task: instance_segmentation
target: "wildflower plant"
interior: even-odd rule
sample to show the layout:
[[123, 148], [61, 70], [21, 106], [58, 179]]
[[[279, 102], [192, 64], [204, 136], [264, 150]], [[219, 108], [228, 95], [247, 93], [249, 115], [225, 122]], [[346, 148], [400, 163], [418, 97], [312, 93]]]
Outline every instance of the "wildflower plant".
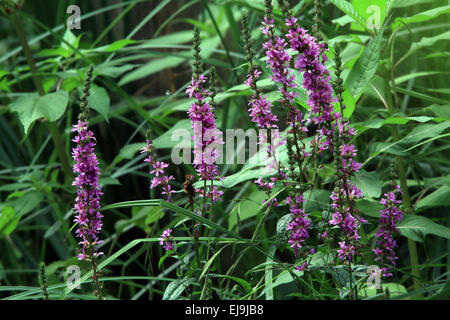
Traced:
[[72, 141], [77, 145], [72, 150], [72, 156], [75, 162], [73, 167], [73, 171], [76, 176], [73, 184], [77, 190], [76, 202], [73, 209], [76, 216], [74, 220], [77, 226], [76, 235], [81, 239], [78, 260], [84, 260], [91, 261], [93, 272], [93, 278], [96, 288], [95, 293], [100, 300], [102, 298], [101, 287], [98, 281], [97, 258], [104, 254], [96, 249], [102, 242], [98, 236], [103, 226], [102, 220], [103, 216], [100, 212], [100, 198], [103, 194], [100, 187], [99, 182], [100, 171], [98, 165], [98, 160], [94, 152], [96, 141], [93, 132], [88, 129], [88, 99], [93, 71], [93, 65], [91, 65], [88, 70], [85, 77], [85, 82], [80, 107], [81, 111], [79, 115], [77, 124], [73, 125], [72, 132], [76, 132], [76, 136]]

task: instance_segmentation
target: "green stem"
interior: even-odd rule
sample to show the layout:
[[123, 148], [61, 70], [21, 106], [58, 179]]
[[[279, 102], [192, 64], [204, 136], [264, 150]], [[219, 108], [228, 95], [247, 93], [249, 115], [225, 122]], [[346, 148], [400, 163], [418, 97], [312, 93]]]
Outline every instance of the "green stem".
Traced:
[[[27, 41], [25, 33], [16, 12], [11, 15], [11, 21], [14, 26], [21, 45], [34, 82], [35, 87], [41, 97], [46, 94], [40, 78], [37, 74], [38, 72], [30, 49]], [[57, 154], [61, 163], [65, 178], [66, 183], [67, 183], [73, 180], [72, 172], [67, 155], [65, 152], [64, 147], [62, 136], [55, 122], [47, 122], [46, 126], [53, 140]]]
[[[402, 198], [404, 210], [405, 214], [414, 214], [414, 209], [412, 205], [410, 197], [406, 180], [406, 169], [403, 160], [401, 156], [397, 155], [396, 158], [401, 189], [402, 191]], [[408, 238], [408, 246], [409, 250], [410, 262], [412, 268], [412, 272], [414, 284], [414, 289], [417, 290], [421, 289], [422, 286], [421, 281], [421, 277], [419, 267], [419, 263], [417, 247], [416, 242]], [[385, 84], [385, 88], [388, 108], [389, 114], [392, 118], [395, 112], [395, 107], [391, 91], [391, 86], [390, 82], [389, 77], [390, 72], [388, 71], [384, 80]], [[400, 140], [398, 129], [396, 125], [392, 125], [392, 131], [394, 143]]]

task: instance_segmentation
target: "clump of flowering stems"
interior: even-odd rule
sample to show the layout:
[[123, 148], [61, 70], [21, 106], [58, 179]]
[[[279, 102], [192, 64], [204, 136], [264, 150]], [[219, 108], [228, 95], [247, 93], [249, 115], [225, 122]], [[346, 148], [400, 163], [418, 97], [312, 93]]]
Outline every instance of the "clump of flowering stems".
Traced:
[[333, 109], [333, 103], [337, 101], [332, 96], [333, 91], [331, 86], [329, 73], [324, 64], [327, 59], [326, 53], [328, 49], [325, 43], [320, 43], [304, 29], [298, 26], [296, 18], [290, 17], [285, 21], [290, 30], [286, 36], [289, 40], [290, 48], [298, 52], [298, 56], [294, 64], [296, 69], [303, 72], [303, 86], [309, 94], [308, 105], [312, 115], [312, 120], [317, 127], [315, 140], [312, 140], [314, 157], [318, 157], [324, 150], [328, 150], [334, 157], [336, 172], [336, 178], [335, 187], [330, 197], [332, 201], [331, 205], [333, 213], [329, 223], [340, 228], [340, 237], [338, 253], [339, 259], [351, 262], [360, 248], [358, 231], [360, 224], [367, 221], [358, 216], [359, 211], [356, 207], [355, 199], [362, 197], [362, 192], [351, 182], [351, 176], [361, 168], [361, 164], [354, 160], [357, 150], [350, 142], [351, 137], [356, 134], [355, 130], [348, 127], [348, 122], [343, 119], [340, 113]]
[[[249, 114], [251, 121], [255, 123], [257, 127], [267, 130], [267, 136], [263, 131], [260, 135], [260, 143], [267, 142], [267, 155], [269, 160], [271, 161], [270, 166], [280, 169], [276, 159], [276, 148], [283, 142], [279, 141], [274, 141], [272, 134], [272, 129], [275, 129], [278, 135], [278, 118], [272, 111], [272, 104], [267, 98], [262, 96], [262, 91], [257, 85], [257, 81], [261, 74], [262, 73], [254, 63], [254, 58], [255, 54], [253, 48], [253, 44], [250, 35], [248, 24], [248, 16], [246, 12], [243, 12], [242, 23], [242, 34], [244, 39], [246, 58], [249, 66], [248, 67], [247, 79], [244, 83], [252, 89], [253, 93], [248, 105], [249, 105]], [[271, 198], [271, 191], [277, 178], [272, 178], [270, 182], [264, 181], [262, 177], [254, 181], [264, 190], [265, 190], [269, 199]], [[272, 201], [268, 200], [264, 200], [264, 205], [278, 205], [277, 199], [274, 197]]]
[[[203, 207], [202, 211], [206, 212], [206, 198], [210, 198], [213, 203], [219, 200], [223, 192], [212, 186], [213, 180], [222, 180], [218, 167], [215, 163], [217, 159], [221, 156], [220, 152], [216, 146], [223, 143], [221, 132], [216, 128], [214, 109], [209, 99], [213, 94], [208, 88], [208, 78], [202, 74], [203, 70], [200, 53], [200, 41], [199, 32], [197, 28], [194, 29], [194, 70], [192, 80], [186, 91], [190, 98], [195, 98], [195, 102], [191, 104], [188, 114], [191, 121], [191, 128], [193, 129], [194, 151], [194, 159], [193, 163], [200, 180], [204, 181], [204, 188], [196, 190], [203, 199]], [[207, 192], [207, 181], [211, 181], [211, 188]]]
[[[359, 211], [356, 206], [355, 199], [363, 197], [360, 190], [351, 182], [351, 176], [361, 168], [361, 164], [355, 161], [354, 158], [357, 154], [357, 150], [350, 142], [351, 138], [357, 133], [354, 129], [348, 127], [348, 121], [343, 120], [339, 114], [336, 121], [337, 125], [334, 129], [334, 158], [336, 174], [336, 178], [335, 187], [331, 196], [332, 202], [331, 206], [333, 213], [329, 224], [337, 226], [341, 229], [341, 241], [339, 242], [338, 257], [341, 259], [347, 259], [350, 263], [356, 255], [359, 255], [359, 249], [361, 248], [359, 230], [361, 223], [366, 223], [367, 221], [359, 216]], [[340, 56], [340, 49], [338, 45], [335, 49], [335, 57], [336, 75], [337, 79], [334, 84], [334, 88], [336, 93], [339, 104], [339, 109], [342, 113], [345, 108], [343, 101], [342, 93], [344, 90], [341, 77], [342, 67]]]
[[165, 195], [167, 201], [171, 201], [171, 194], [176, 192], [170, 187], [172, 186], [168, 183], [172, 180], [174, 180], [174, 176], [165, 174], [165, 170], [169, 165], [166, 163], [161, 161], [157, 161], [153, 145], [151, 144], [150, 133], [149, 129], [146, 134], [146, 146], [141, 149], [141, 153], [146, 153], [147, 157], [143, 161], [148, 163], [150, 168], [149, 174], [154, 177], [151, 181], [150, 189], [157, 187], [161, 187], [163, 191], [161, 193]]
[[[291, 221], [287, 226], [289, 234], [289, 238], [288, 242], [293, 249], [296, 256], [299, 254], [299, 250], [304, 246], [304, 242], [309, 238], [309, 230], [311, 226], [311, 222], [303, 207], [304, 198], [302, 194], [304, 191], [304, 174], [306, 166], [306, 159], [310, 154], [306, 151], [306, 147], [302, 140], [306, 137], [307, 128], [304, 125], [304, 121], [302, 112], [294, 106], [294, 100], [298, 95], [296, 92], [297, 86], [295, 76], [290, 68], [292, 57], [287, 51], [288, 44], [284, 38], [275, 35], [274, 21], [272, 17], [272, 5], [270, 0], [265, 2], [266, 6], [266, 13], [263, 23], [262, 32], [270, 39], [262, 45], [266, 51], [267, 61], [272, 73], [272, 80], [278, 85], [281, 96], [281, 104], [288, 111], [287, 116], [287, 123], [289, 126], [287, 141], [287, 145], [289, 160], [288, 160], [291, 177], [294, 182], [298, 182], [298, 188], [289, 186], [289, 195], [284, 201], [290, 207]], [[294, 162], [298, 167], [299, 171], [298, 176], [294, 173]], [[305, 270], [309, 264], [305, 262], [298, 269]]]
[[102, 242], [98, 236], [102, 227], [102, 216], [100, 212], [100, 198], [103, 194], [98, 182], [100, 174], [98, 166], [98, 161], [94, 151], [96, 140], [92, 131], [88, 130], [88, 99], [93, 69], [91, 64], [86, 75], [80, 107], [81, 111], [78, 118], [78, 123], [74, 125], [72, 131], [78, 133], [72, 141], [76, 143], [76, 147], [72, 148], [72, 156], [75, 161], [73, 168], [76, 177], [73, 183], [77, 190], [76, 202], [73, 209], [76, 216], [74, 220], [78, 226], [75, 234], [83, 240], [79, 243], [83, 246], [78, 251], [78, 259], [82, 260], [91, 261], [93, 270], [93, 278], [96, 289], [94, 292], [100, 300], [102, 298], [101, 287], [98, 281], [99, 273], [96, 260], [103, 252], [97, 252], [97, 245]]
[[375, 234], [375, 238], [377, 238], [376, 247], [373, 251], [376, 256], [375, 260], [386, 265], [381, 268], [381, 275], [384, 277], [389, 277], [393, 276], [391, 271], [392, 267], [391, 265], [396, 266], [396, 260], [398, 259], [395, 250], [398, 246], [393, 236], [398, 232], [397, 223], [401, 221], [403, 217], [403, 214], [398, 205], [403, 202], [399, 199], [402, 192], [399, 185], [396, 185], [394, 190], [386, 193], [380, 202], [385, 207], [380, 212], [380, 217], [379, 221], [380, 227]]
[[[266, 97], [262, 97], [262, 91], [257, 85], [257, 81], [261, 74], [262, 73], [254, 63], [254, 55], [253, 44], [250, 35], [248, 24], [248, 15], [244, 11], [242, 19], [242, 34], [244, 39], [246, 58], [249, 66], [248, 67], [247, 79], [244, 83], [252, 89], [253, 94], [248, 104], [251, 107], [248, 109], [251, 120], [253, 122], [260, 128], [265, 129], [279, 128], [277, 124], [278, 120], [277, 116], [272, 111], [272, 104]], [[269, 155], [272, 149], [270, 146], [268, 150]]]
[[[162, 188], [162, 194], [165, 195], [167, 201], [171, 201], [171, 194], [176, 192], [170, 187], [172, 186], [168, 183], [175, 178], [174, 177], [165, 173], [165, 169], [169, 166], [167, 163], [161, 161], [157, 161], [156, 156], [154, 151], [154, 147], [151, 143], [150, 130], [147, 130], [146, 135], [146, 145], [141, 149], [141, 153], [146, 153], [147, 157], [143, 160], [149, 164], [150, 169], [149, 173], [153, 178], [150, 185], [150, 190], [158, 186]], [[166, 229], [162, 234], [160, 239], [160, 243], [163, 248], [167, 251], [174, 249], [174, 242], [170, 241], [172, 229]]]

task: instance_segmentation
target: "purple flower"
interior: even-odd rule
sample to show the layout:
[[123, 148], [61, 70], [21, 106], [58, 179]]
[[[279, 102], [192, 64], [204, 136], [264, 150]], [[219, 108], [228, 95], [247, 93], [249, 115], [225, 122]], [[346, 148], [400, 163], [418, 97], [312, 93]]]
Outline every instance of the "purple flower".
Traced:
[[290, 28], [286, 36], [289, 42], [291, 49], [298, 52], [298, 56], [294, 64], [296, 69], [303, 73], [303, 86], [309, 94], [308, 102], [307, 103], [313, 116], [312, 121], [319, 126], [317, 130], [318, 136], [313, 140], [313, 144], [317, 145], [319, 152], [332, 147], [332, 132], [331, 123], [336, 120], [341, 118], [340, 113], [334, 112], [332, 103], [336, 101], [332, 96], [332, 87], [330, 84], [329, 72], [323, 64], [326, 60], [325, 49], [325, 45], [320, 43], [304, 29], [298, 26], [296, 19], [292, 17], [286, 20], [286, 25]]
[[188, 112], [191, 122], [191, 126], [194, 133], [194, 166], [201, 180], [220, 180], [221, 176], [215, 161], [221, 156], [220, 151], [212, 147], [219, 144], [223, 144], [222, 135], [220, 131], [216, 128], [214, 109], [206, 99], [212, 94], [205, 87], [207, 79], [204, 75], [200, 75], [196, 81], [193, 77], [191, 84], [185, 91], [189, 93], [189, 97], [193, 97], [197, 100], [191, 106]]
[[98, 237], [102, 227], [102, 221], [103, 215], [100, 214], [100, 198], [103, 194], [98, 183], [100, 172], [98, 166], [98, 161], [94, 151], [96, 140], [93, 133], [88, 130], [88, 125], [87, 121], [79, 120], [77, 124], [73, 126], [72, 132], [77, 132], [77, 136], [73, 140], [77, 145], [72, 150], [72, 156], [75, 161], [73, 168], [76, 177], [73, 184], [77, 189], [77, 193], [76, 202], [74, 206], [74, 211], [76, 215], [74, 221], [78, 224], [78, 228], [75, 234], [83, 240], [79, 243], [83, 247], [79, 250], [78, 257], [81, 260], [90, 260], [104, 253], [96, 251], [96, 246], [102, 242]]
[[288, 242], [293, 249], [297, 257], [299, 249], [303, 247], [303, 244], [309, 236], [309, 230], [311, 223], [307, 215], [302, 207], [302, 203], [306, 201], [305, 200], [302, 195], [293, 197], [288, 196], [284, 201], [290, 206], [291, 222], [287, 226], [287, 231], [289, 231], [289, 238]]
[[385, 206], [380, 212], [380, 217], [379, 221], [380, 227], [375, 234], [376, 242], [376, 248], [372, 250], [376, 256], [375, 261], [379, 261], [387, 265], [381, 269], [383, 277], [389, 277], [394, 275], [389, 271], [393, 268], [389, 265], [395, 266], [398, 258], [395, 251], [398, 246], [396, 241], [394, 239], [394, 234], [399, 231], [396, 224], [401, 221], [403, 217], [403, 212], [397, 207], [402, 201], [397, 199], [397, 195], [401, 193], [400, 186], [396, 185], [395, 190], [383, 195], [385, 196], [379, 202]]
[[141, 149], [141, 153], [148, 152], [148, 157], [144, 159], [144, 163], [145, 162], [149, 163], [154, 170], [150, 170], [149, 174], [155, 176], [151, 181], [150, 189], [152, 189], [159, 186], [163, 188], [162, 194], [166, 195], [167, 202], [171, 200], [171, 194], [176, 192], [171, 189], [169, 182], [175, 178], [171, 176], [166, 175], [164, 169], [170, 166], [164, 162], [156, 161], [155, 156], [151, 153], [153, 153], [153, 147], [149, 139], [146, 139], [146, 146]]
[[173, 229], [166, 229], [168, 230], [164, 230], [159, 239], [160, 241], [160, 245], [167, 251], [173, 250], [174, 248], [175, 242], [173, 241], [172, 230]]
[[338, 243], [340, 247], [337, 252], [338, 252], [338, 255], [339, 259], [343, 260], [347, 260], [351, 261], [356, 253], [356, 250], [354, 245], [350, 243], [347, 243], [344, 241]]
[[154, 169], [150, 171], [150, 174], [155, 174], [156, 178], [157, 177], [161, 175], [164, 175], [164, 168], [167, 168], [169, 165], [163, 162], [157, 161], [152, 164], [152, 165]]
[[[207, 193], [206, 198], [209, 198], [214, 203], [218, 201], [219, 200], [223, 200], [220, 198], [224, 193], [223, 191], [219, 191], [216, 186], [213, 186]], [[204, 190], [202, 189], [198, 189], [196, 190], [200, 197], [204, 197]]]

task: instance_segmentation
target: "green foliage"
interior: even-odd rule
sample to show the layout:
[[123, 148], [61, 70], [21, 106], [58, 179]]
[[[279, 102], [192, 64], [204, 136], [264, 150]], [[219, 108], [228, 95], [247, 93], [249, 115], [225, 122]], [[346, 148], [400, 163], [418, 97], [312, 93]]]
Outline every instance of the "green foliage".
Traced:
[[65, 113], [69, 99], [67, 91], [59, 91], [57, 92], [51, 93], [41, 97], [36, 94], [32, 94], [21, 97], [11, 104], [10, 107], [12, 111], [17, 112], [25, 133], [28, 133], [30, 127], [35, 120], [42, 118], [52, 122], [57, 120]]

